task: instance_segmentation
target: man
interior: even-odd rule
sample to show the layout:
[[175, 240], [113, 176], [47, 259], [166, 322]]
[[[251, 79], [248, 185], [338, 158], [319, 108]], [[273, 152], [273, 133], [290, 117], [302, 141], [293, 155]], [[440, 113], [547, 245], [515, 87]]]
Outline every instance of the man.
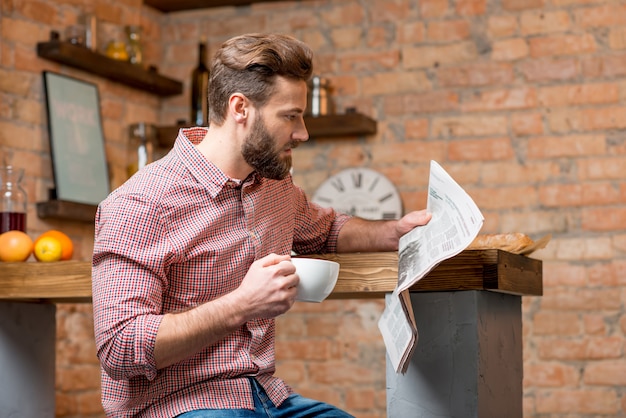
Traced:
[[209, 92], [210, 128], [182, 129], [170, 154], [143, 169], [101, 203], [96, 218], [96, 235], [93, 259], [93, 300], [96, 344], [102, 370], [102, 396], [104, 409], [109, 416], [176, 417], [346, 417], [350, 415], [330, 405], [299, 396], [273, 374], [275, 367], [274, 345], [275, 317], [288, 311], [294, 302], [298, 277], [290, 260], [290, 252], [310, 253], [396, 250], [400, 236], [430, 219], [424, 211], [410, 213], [398, 221], [369, 221], [340, 214], [309, 202], [303, 191], [294, 185], [289, 174], [292, 149], [309, 137], [302, 117], [306, 106], [307, 82], [312, 72], [312, 52], [306, 45], [288, 36], [252, 34], [229, 39], [216, 53], [212, 67]]

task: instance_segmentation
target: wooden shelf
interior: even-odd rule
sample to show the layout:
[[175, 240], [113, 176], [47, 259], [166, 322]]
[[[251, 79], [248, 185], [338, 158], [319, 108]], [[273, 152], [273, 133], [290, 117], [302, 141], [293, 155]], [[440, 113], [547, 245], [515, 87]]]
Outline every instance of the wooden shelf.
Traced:
[[[344, 137], [375, 134], [377, 130], [377, 124], [374, 120], [365, 115], [356, 112], [352, 113], [320, 116], [316, 117], [309, 116], [305, 116], [305, 123], [311, 139], [326, 137]], [[172, 147], [178, 134], [178, 130], [188, 125], [178, 125], [157, 127], [157, 141], [160, 147], [168, 149]]]
[[37, 203], [37, 214], [40, 219], [57, 219], [82, 222], [94, 222], [97, 206], [79, 203], [57, 200], [49, 200], [51, 201]]
[[[414, 286], [410, 290], [414, 292], [480, 290], [492, 291], [524, 296], [541, 296], [543, 292], [542, 279], [542, 261], [524, 256], [495, 249], [487, 250], [466, 250], [455, 256], [442, 262]], [[16, 300], [46, 302], [91, 302], [91, 261], [62, 261], [53, 263], [26, 262], [22, 263], [0, 263], [0, 300]], [[380, 298], [394, 290], [398, 280], [398, 252], [380, 252], [378, 253], [355, 253], [312, 255], [306, 257], [329, 259], [340, 263], [340, 269], [337, 283], [329, 298], [336, 299], [349, 299]]]
[[161, 96], [169, 96], [181, 94], [183, 90], [183, 84], [179, 81], [161, 75], [154, 71], [149, 71], [140, 66], [135, 65], [125, 61], [115, 60], [102, 54], [96, 53], [85, 47], [73, 45], [69, 42], [56, 41], [41, 42], [37, 44], [37, 56], [56, 62], [80, 69], [123, 84]]
[[165, 13], [187, 10], [209, 8], [229, 6], [245, 6], [257, 3], [265, 3], [275, 1], [282, 1], [280, 0], [144, 0], [144, 5], [148, 6]]
[[311, 116], [305, 116], [305, 122], [311, 139], [326, 137], [331, 137], [369, 135], [374, 135], [377, 131], [377, 125], [376, 121], [365, 115], [353, 111], [352, 113], [325, 115], [315, 117]]

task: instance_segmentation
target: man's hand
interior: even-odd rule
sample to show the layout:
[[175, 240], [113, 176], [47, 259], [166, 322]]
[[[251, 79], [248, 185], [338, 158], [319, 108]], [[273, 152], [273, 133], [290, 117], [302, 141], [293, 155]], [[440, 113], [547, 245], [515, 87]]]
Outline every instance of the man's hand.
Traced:
[[238, 289], [234, 292], [240, 300], [248, 306], [247, 314], [249, 319], [258, 318], [272, 318], [282, 314], [289, 310], [294, 303], [296, 294], [296, 287], [299, 281], [295, 267], [291, 262], [291, 255], [283, 255], [269, 254], [253, 263]]
[[219, 298], [182, 312], [164, 314], [157, 334], [154, 352], [157, 368], [165, 367], [187, 358], [202, 349], [220, 340], [240, 327], [246, 322], [255, 318], [271, 318], [282, 314], [291, 308], [295, 300], [297, 285], [299, 281], [295, 267], [290, 261], [290, 255], [282, 255], [270, 254], [252, 264], [239, 287], [235, 290]]
[[396, 225], [396, 231], [398, 239], [403, 235], [407, 233], [417, 226], [421, 226], [425, 225], [429, 222], [433, 215], [425, 210], [414, 211], [407, 214], [399, 220]]

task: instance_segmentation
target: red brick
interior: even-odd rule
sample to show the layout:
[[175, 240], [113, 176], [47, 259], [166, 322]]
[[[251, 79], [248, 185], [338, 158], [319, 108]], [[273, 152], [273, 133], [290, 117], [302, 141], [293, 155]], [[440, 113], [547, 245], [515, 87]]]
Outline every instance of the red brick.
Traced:
[[626, 74], [626, 55], [622, 54], [617, 55], [582, 57], [581, 62], [582, 74], [586, 77], [590, 78], [609, 77], [621, 76]]
[[[474, 116], [442, 117], [436, 117], [432, 123], [431, 134], [435, 137], [471, 137], [482, 136], [503, 135], [507, 133], [507, 121], [505, 116], [496, 115], [480, 116], [472, 115]], [[498, 151], [497, 155], [508, 155], [510, 150], [501, 145], [507, 142], [506, 138], [491, 140], [487, 140], [481, 145], [491, 145]], [[467, 143], [471, 146], [471, 150], [475, 150], [476, 143]]]
[[341, 71], [346, 72], [378, 71], [386, 69], [396, 69], [399, 63], [400, 57], [400, 52], [397, 50], [391, 49], [387, 51], [378, 51], [366, 54], [349, 54], [343, 55], [337, 59]]
[[[330, 10], [320, 13], [323, 22], [331, 26], [353, 25], [357, 25], [362, 22], [366, 15], [366, 13], [362, 5], [356, 2], [349, 2], [351, 3], [338, 4]], [[303, 14], [307, 16], [309, 21], [311, 20], [311, 14], [303, 10]]]
[[453, 161], [470, 160], [503, 160], [513, 158], [513, 151], [509, 138], [494, 138], [492, 139], [466, 140], [449, 142], [448, 151], [449, 159]]
[[531, 9], [535, 9], [540, 8], [544, 6], [544, 0], [502, 0], [502, 9], [510, 11], [517, 11]]
[[[499, 214], [499, 226], [496, 232], [515, 232], [522, 231], [528, 234], [544, 234], [548, 231], [553, 232], [566, 232], [570, 223], [567, 214], [562, 211], [547, 211], [527, 210], [525, 211], [517, 211], [513, 212], [509, 211]], [[551, 249], [552, 245], [547, 248]]]
[[329, 361], [317, 364], [309, 370], [310, 381], [319, 384], [348, 385], [363, 384], [375, 382], [382, 374], [384, 380], [384, 371], [371, 368], [367, 365], [347, 364], [344, 362]]
[[[482, 188], [474, 190], [466, 187], [467, 191], [474, 199], [479, 207], [486, 210], [501, 210], [507, 208], [513, 208], [517, 209], [526, 205], [534, 205], [537, 199], [536, 194], [533, 188], [525, 186], [513, 187], [491, 189]], [[500, 232], [509, 232], [514, 230], [503, 230]]]
[[78, 415], [82, 417], [99, 416], [104, 416], [104, 411], [101, 402], [101, 394], [99, 390], [87, 392], [76, 394], [77, 399], [78, 409]]
[[544, 133], [543, 120], [543, 116], [539, 113], [516, 113], [511, 114], [511, 128], [514, 134], [518, 136], [536, 135]]
[[613, 208], [602, 207], [604, 208], [586, 208], [582, 210], [581, 221], [582, 230], [595, 231], [611, 231], [623, 229], [626, 224], [626, 207]]
[[584, 383], [590, 385], [615, 386], [626, 386], [626, 363], [623, 361], [617, 360], [613, 361], [593, 362], [588, 364], [585, 368], [583, 378]]
[[531, 363], [524, 366], [524, 387], [572, 387], [577, 385], [580, 380], [580, 373], [577, 367], [556, 363]]
[[506, 110], [512, 110], [533, 108], [537, 106], [537, 98], [536, 91], [531, 88], [520, 88], [522, 89], [504, 90], [495, 90], [473, 95], [472, 98], [462, 103], [462, 109], [468, 112], [483, 111]]
[[583, 239], [562, 239], [552, 243], [551, 247], [556, 249], [555, 257], [564, 260], [607, 260], [614, 256], [610, 238], [605, 236], [599, 236], [597, 237], [591, 237]]
[[410, 11], [411, 3], [408, 1], [375, 1], [370, 4], [369, 16], [372, 22], [395, 22], [406, 17]]
[[296, 360], [287, 360], [283, 359], [282, 353], [276, 352], [276, 370], [275, 375], [280, 377], [288, 382], [295, 382], [306, 381], [307, 377], [306, 367], [306, 363], [298, 359]]
[[79, 390], [98, 389], [100, 384], [100, 370], [99, 366], [93, 365], [73, 365], [67, 368], [61, 367], [56, 370], [56, 389], [62, 391]]
[[448, 44], [436, 46], [432, 46], [404, 47], [402, 51], [403, 63], [403, 68], [407, 69], [436, 67], [466, 62], [470, 62], [476, 58], [478, 54], [474, 43], [465, 41], [452, 44]]
[[550, 11], [542, 10], [523, 13], [520, 19], [520, 30], [523, 35], [533, 35], [557, 32], [565, 32], [570, 29], [571, 21], [568, 12], [564, 10]]
[[596, 51], [597, 45], [594, 37], [590, 34], [583, 34], [581, 35], [556, 35], [529, 39], [530, 55], [534, 57], [570, 55], [592, 53]]
[[612, 287], [626, 285], [626, 262], [618, 260], [613, 260], [608, 263], [600, 263], [591, 265], [588, 269], [589, 273], [589, 284], [592, 286], [601, 286]]
[[419, 8], [422, 18], [428, 18], [441, 17], [445, 15], [448, 11], [448, 0], [423, 0], [419, 2]]
[[539, 393], [536, 397], [536, 411], [540, 414], [612, 414], [619, 412], [619, 399], [614, 389], [598, 390], [586, 390], [564, 389]]
[[438, 112], [458, 109], [459, 105], [458, 100], [458, 96], [455, 92], [441, 91], [423, 93], [407, 94], [385, 97], [383, 104], [386, 113], [390, 115], [400, 115], [430, 112]]
[[412, 119], [404, 122], [404, 127], [405, 135], [406, 139], [423, 139], [428, 137], [429, 129], [429, 123], [428, 119]]
[[57, 8], [48, 2], [44, 1], [30, 1], [26, 2], [17, 2], [13, 4], [18, 14], [26, 18], [31, 19], [42, 24], [53, 25], [57, 16]]
[[607, 359], [618, 359], [622, 357], [624, 352], [624, 338], [620, 336], [609, 336], [605, 337], [589, 337], [588, 342], [586, 357], [589, 360], [600, 359], [598, 360]]
[[494, 42], [493, 45], [491, 58], [495, 61], [515, 61], [527, 57], [529, 53], [529, 49], [527, 41], [521, 38], [513, 38], [509, 39], [505, 39]]
[[428, 23], [427, 26], [426, 36], [428, 41], [435, 42], [445, 42], [462, 40], [468, 38], [470, 34], [470, 28], [468, 20], [446, 20], [444, 21], [433, 21]]
[[540, 311], [542, 312], [537, 312], [533, 318], [533, 333], [537, 335], [576, 335], [580, 333], [581, 327], [580, 321], [577, 313], [556, 311]]
[[346, 394], [346, 406], [352, 410], [367, 411], [372, 409], [376, 407], [376, 395], [375, 391], [369, 388], [360, 390], [357, 388], [349, 389]]
[[486, 10], [487, 2], [486, 0], [458, 0], [456, 4], [456, 11], [458, 15], [465, 16], [476, 16], [485, 14]]
[[448, 67], [440, 68], [436, 70], [437, 79], [440, 86], [445, 87], [453, 87], [457, 86], [461, 87], [478, 86], [503, 85], [507, 85], [513, 82], [514, 78], [514, 73], [512, 65], [508, 63], [494, 63], [488, 62], [486, 63], [476, 63], [452, 67]]
[[480, 164], [480, 180], [486, 184], [496, 185], [501, 184], [518, 184], [522, 178], [524, 182], [544, 182], [552, 176], [556, 167], [550, 162], [531, 162], [524, 164], [516, 164], [509, 161], [491, 161]]
[[594, 7], [588, 7], [574, 11], [574, 18], [577, 23], [583, 29], [611, 26], [618, 26], [626, 24], [626, 6], [619, 4], [607, 4]]
[[608, 38], [609, 46], [611, 49], [618, 50], [626, 49], [626, 29], [622, 27], [612, 28], [611, 27]]
[[615, 157], [608, 156], [604, 157], [598, 157], [591, 159], [578, 160], [576, 164], [577, 166], [578, 178], [582, 181], [594, 180], [611, 179], [620, 180], [626, 178], [626, 164], [624, 164], [624, 157]]
[[601, 155], [606, 153], [606, 140], [604, 135], [575, 135], [571, 136], [551, 136], [533, 137], [528, 140], [528, 157], [540, 159], [544, 158], [567, 157], [574, 157], [596, 155]]
[[424, 23], [420, 21], [421, 22], [408, 22], [405, 24], [398, 27], [397, 32], [397, 42], [400, 44], [411, 44], [423, 42], [425, 38], [425, 32]]
[[621, 305], [620, 295], [612, 289], [567, 289], [569, 288], [559, 289], [550, 288], [544, 290], [544, 294], [541, 300], [541, 305], [542, 309], [564, 310], [565, 311], [572, 310], [586, 312], [584, 311], [605, 310], [619, 310]]
[[593, 335], [602, 335], [606, 334], [607, 330], [607, 323], [603, 315], [591, 313], [589, 314], [583, 315], [584, 330], [586, 334]]
[[612, 83], [604, 83], [600, 84], [590, 84], [568, 85], [544, 87], [538, 90], [538, 101], [540, 105], [547, 107], [565, 106], [591, 104], [614, 103], [619, 102], [619, 85]]
[[518, 67], [520, 71], [529, 82], [538, 82], [568, 80], [576, 78], [580, 74], [578, 60], [571, 58], [565, 58], [549, 59], [541, 58], [528, 60], [520, 63]]
[[369, 77], [363, 77], [361, 82], [362, 84], [362, 93], [366, 95], [393, 95], [403, 93], [407, 91], [414, 91], [416, 92], [432, 90], [432, 85], [425, 73], [420, 71], [418, 72], [413, 71], [411, 72], [393, 72], [379, 73]]
[[489, 35], [493, 38], [509, 37], [514, 35], [518, 31], [518, 26], [516, 17], [511, 15], [493, 15], [488, 17], [488, 31]]

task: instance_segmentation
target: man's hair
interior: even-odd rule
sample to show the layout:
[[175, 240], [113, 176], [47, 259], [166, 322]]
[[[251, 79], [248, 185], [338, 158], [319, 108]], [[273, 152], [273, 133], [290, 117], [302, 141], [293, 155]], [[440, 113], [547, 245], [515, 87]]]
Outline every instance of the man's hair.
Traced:
[[257, 107], [261, 107], [267, 102], [274, 92], [275, 80], [278, 75], [290, 79], [308, 81], [312, 73], [312, 51], [306, 44], [288, 35], [276, 34], [257, 34], [240, 35], [224, 42], [214, 56], [210, 74], [208, 95], [210, 123], [220, 126], [225, 120], [229, 97], [236, 92], [242, 93]]

